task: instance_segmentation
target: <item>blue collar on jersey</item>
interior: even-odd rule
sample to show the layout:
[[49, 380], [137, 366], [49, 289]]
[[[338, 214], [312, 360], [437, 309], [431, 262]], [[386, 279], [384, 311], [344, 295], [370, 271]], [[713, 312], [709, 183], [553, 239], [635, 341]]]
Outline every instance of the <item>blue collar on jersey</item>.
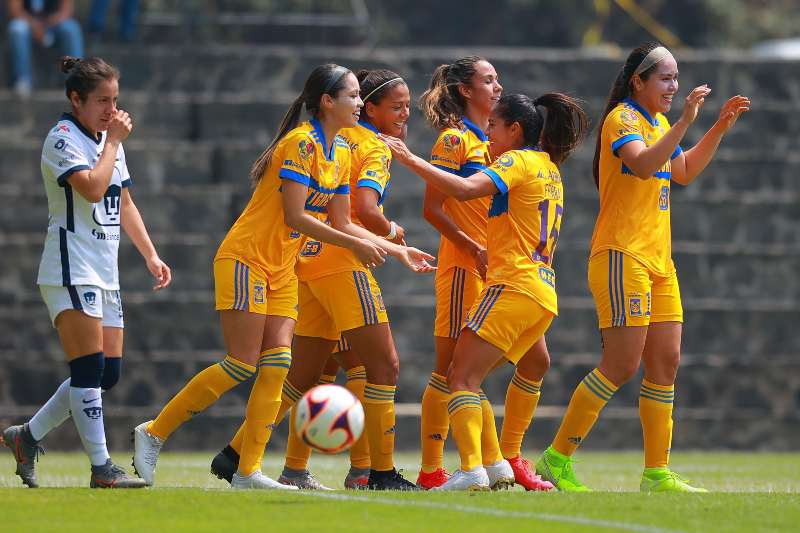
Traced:
[[377, 134], [380, 134], [380, 132], [376, 127], [365, 120], [359, 120], [358, 124], [372, 131]]
[[64, 112], [60, 120], [67, 120], [71, 122], [87, 137], [95, 143], [99, 145], [102, 139], [102, 133], [98, 133], [97, 137], [92, 134], [89, 130], [83, 127], [76, 117], [70, 113]]
[[624, 103], [629, 105], [635, 109], [653, 126], [658, 126], [658, 120], [651, 117], [647, 111], [637, 102], [629, 97], [621, 101]]
[[466, 116], [462, 117], [462, 121], [467, 129], [471, 130], [480, 140], [484, 142], [488, 140], [488, 136], [475, 124], [471, 121], [466, 117]]
[[[318, 138], [318, 142], [320, 142], [324, 149], [326, 145], [326, 141], [324, 132], [320, 123], [315, 117], [310, 122]], [[336, 142], [335, 137], [331, 144], [330, 148], [329, 153], [325, 155], [326, 160], [330, 161], [333, 160]]]
[[526, 146], [520, 149], [525, 150], [541, 152], [545, 151], [541, 148], [542, 147], [537, 146]]

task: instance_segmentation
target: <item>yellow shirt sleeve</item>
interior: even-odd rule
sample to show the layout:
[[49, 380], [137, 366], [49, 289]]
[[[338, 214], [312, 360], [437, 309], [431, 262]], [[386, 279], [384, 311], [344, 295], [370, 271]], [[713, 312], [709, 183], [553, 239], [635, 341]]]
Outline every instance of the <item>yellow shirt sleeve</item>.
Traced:
[[447, 129], [442, 132], [437, 139], [432, 149], [430, 163], [437, 167], [450, 171], [459, 171], [465, 158], [466, 148], [466, 140], [461, 133], [454, 129]]
[[306, 134], [298, 135], [290, 135], [282, 145], [282, 150], [276, 150], [274, 156], [282, 158], [279, 173], [279, 178], [291, 180], [309, 186], [311, 181], [312, 174], [311, 170], [314, 164], [316, 147], [314, 142]]
[[380, 199], [382, 199], [386, 189], [390, 176], [389, 168], [391, 161], [390, 152], [386, 149], [380, 147], [376, 147], [369, 150], [364, 156], [357, 180], [357, 187], [367, 187], [375, 190], [378, 194]]
[[506, 194], [515, 187], [526, 182], [526, 175], [523, 162], [515, 152], [507, 152], [503, 154], [487, 168], [483, 170], [492, 180], [500, 194]]
[[604, 127], [606, 135], [606, 141], [611, 147], [613, 153], [617, 156], [619, 148], [627, 143], [636, 140], [644, 142], [644, 137], [642, 131], [641, 117], [633, 110], [623, 106], [619, 106], [610, 112], [605, 121]]

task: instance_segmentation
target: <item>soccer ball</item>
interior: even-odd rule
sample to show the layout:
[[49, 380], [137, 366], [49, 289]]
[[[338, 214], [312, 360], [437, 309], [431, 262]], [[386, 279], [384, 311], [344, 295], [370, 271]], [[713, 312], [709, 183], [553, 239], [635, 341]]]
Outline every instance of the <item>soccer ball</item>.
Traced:
[[351, 447], [361, 436], [364, 426], [364, 410], [357, 398], [345, 388], [334, 384], [327, 384], [314, 387], [304, 394], [297, 404], [293, 431], [309, 446], [324, 453], [338, 453]]

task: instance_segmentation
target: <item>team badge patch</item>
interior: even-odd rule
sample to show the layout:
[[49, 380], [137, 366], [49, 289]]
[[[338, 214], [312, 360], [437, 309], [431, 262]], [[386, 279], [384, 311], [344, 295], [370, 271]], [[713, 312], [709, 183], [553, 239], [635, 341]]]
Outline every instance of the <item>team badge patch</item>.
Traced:
[[306, 139], [304, 139], [299, 142], [298, 148], [299, 154], [302, 159], [309, 159], [314, 153], [314, 144]]
[[389, 173], [389, 159], [386, 155], [382, 155], [381, 158], [381, 165], [384, 175], [388, 175]]
[[555, 288], [555, 274], [553, 270], [544, 266], [539, 266], [539, 276], [541, 281], [554, 288]]
[[265, 288], [263, 284], [254, 284], [254, 302], [257, 304], [263, 304], [265, 301]]
[[636, 113], [632, 111], [627, 109], [623, 109], [620, 114], [620, 120], [624, 125], [629, 126], [638, 127], [639, 119]]
[[629, 300], [629, 312], [630, 316], [642, 316], [643, 312], [642, 307], [642, 302], [641, 297], [631, 297]]
[[322, 245], [319, 241], [314, 241], [310, 240], [305, 243], [303, 248], [299, 254], [303, 257], [311, 257], [319, 255]]
[[447, 150], [452, 150], [459, 146], [462, 140], [456, 135], [452, 134], [448, 134], [443, 137], [442, 142], [444, 146]]
[[509, 155], [503, 155], [497, 160], [498, 164], [504, 167], [510, 167], [512, 166], [514, 161], [512, 157]]
[[661, 188], [659, 199], [659, 210], [665, 211], [669, 209], [669, 187], [665, 185]]
[[91, 306], [95, 305], [96, 299], [96, 294], [93, 292], [85, 292], [83, 295], [84, 299], [87, 304], [87, 305]]

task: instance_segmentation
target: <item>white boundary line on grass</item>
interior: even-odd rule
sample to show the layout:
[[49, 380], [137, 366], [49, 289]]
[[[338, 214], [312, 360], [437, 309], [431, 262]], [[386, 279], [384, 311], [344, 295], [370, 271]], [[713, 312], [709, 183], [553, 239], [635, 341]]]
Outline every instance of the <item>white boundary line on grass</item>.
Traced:
[[603, 527], [640, 533], [684, 533], [679, 530], [673, 530], [638, 524], [580, 517], [542, 513], [534, 513], [518, 511], [509, 511], [491, 507], [472, 507], [456, 504], [446, 504], [434, 502], [399, 500], [384, 498], [346, 495], [342, 494], [334, 494], [316, 491], [297, 491], [295, 494], [324, 499], [359, 502], [406, 507], [418, 507], [434, 509], [451, 510], [465, 513], [478, 514], [508, 518], [523, 518], [582, 525], [590, 527]]

